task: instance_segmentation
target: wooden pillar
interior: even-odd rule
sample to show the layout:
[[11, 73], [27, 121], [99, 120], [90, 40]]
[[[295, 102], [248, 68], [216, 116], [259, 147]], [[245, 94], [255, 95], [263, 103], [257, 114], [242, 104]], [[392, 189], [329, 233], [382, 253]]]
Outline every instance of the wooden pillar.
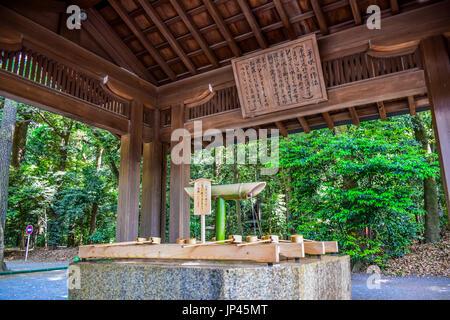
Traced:
[[162, 146], [159, 135], [160, 127], [160, 112], [158, 108], [153, 111], [153, 133], [152, 142], [148, 143], [144, 143], [143, 150], [143, 165], [142, 188], [142, 202], [140, 226], [140, 237], [148, 237], [152, 236], [159, 237], [161, 236], [161, 202], [162, 184], [161, 186], [162, 176]]
[[435, 36], [422, 41], [420, 46], [423, 62], [432, 116], [435, 135], [439, 152], [439, 160], [446, 199], [449, 219], [450, 219], [450, 197], [449, 193], [450, 181], [450, 68], [449, 53], [445, 42], [445, 38], [441, 36]]
[[170, 147], [170, 145], [166, 143], [162, 143], [162, 162], [161, 185], [161, 218], [160, 231], [162, 242], [166, 242], [166, 220], [167, 212], [166, 208], [167, 194], [167, 158]]
[[[171, 157], [170, 172], [170, 205], [169, 228], [169, 239], [171, 243], [175, 242], [177, 238], [188, 238], [190, 235], [190, 199], [184, 189], [185, 186], [188, 186], [190, 177], [190, 164], [174, 164]], [[172, 131], [178, 128], [184, 128], [184, 105], [178, 105], [172, 107], [171, 119]], [[171, 143], [171, 148], [178, 143], [176, 141]]]
[[119, 188], [117, 214], [116, 241], [130, 241], [135, 239], [138, 235], [139, 206], [140, 192], [140, 166], [142, 150], [143, 105], [139, 102], [133, 101], [131, 105], [129, 128], [129, 132], [121, 137], [120, 165], [119, 182]]

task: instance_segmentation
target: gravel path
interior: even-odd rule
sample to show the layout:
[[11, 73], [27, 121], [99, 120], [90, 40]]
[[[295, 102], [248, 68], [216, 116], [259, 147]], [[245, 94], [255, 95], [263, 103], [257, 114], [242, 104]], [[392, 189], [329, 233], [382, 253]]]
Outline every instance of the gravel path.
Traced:
[[[352, 299], [357, 300], [404, 300], [408, 299], [427, 300], [450, 300], [450, 278], [442, 277], [388, 277], [382, 276], [378, 281], [379, 285], [379, 289], [368, 289], [367, 284], [367, 280], [370, 274], [352, 274]], [[0, 276], [0, 300], [63, 300], [67, 299], [67, 270], [54, 271], [14, 275], [8, 276]], [[68, 266], [68, 262], [26, 262], [22, 261], [7, 261], [8, 268], [13, 270], [34, 269]]]
[[352, 280], [351, 287], [353, 300], [450, 300], [450, 278], [444, 277], [415, 277], [411, 276], [407, 277], [391, 277], [381, 276], [379, 280], [376, 280], [375, 284], [379, 284], [379, 289], [368, 289], [367, 285], [367, 281], [370, 275], [368, 274], [352, 274]]
[[[67, 300], [67, 270], [52, 271], [20, 274], [14, 275], [0, 276], [0, 300]], [[68, 266], [69, 262], [26, 262], [22, 261], [6, 261], [8, 269], [13, 270], [39, 269], [46, 268], [63, 267]]]

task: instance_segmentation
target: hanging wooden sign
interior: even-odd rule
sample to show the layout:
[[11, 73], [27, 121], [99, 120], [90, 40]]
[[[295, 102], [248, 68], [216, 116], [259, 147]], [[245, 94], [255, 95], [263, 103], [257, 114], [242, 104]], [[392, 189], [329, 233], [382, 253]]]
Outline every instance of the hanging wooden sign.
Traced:
[[200, 178], [190, 183], [194, 183], [194, 215], [207, 215], [211, 214], [211, 180], [202, 178]]
[[310, 104], [317, 103], [328, 100], [324, 81], [319, 53], [315, 34], [313, 34], [288, 43], [243, 57], [232, 60], [233, 70], [240, 101], [243, 117], [251, 117]]

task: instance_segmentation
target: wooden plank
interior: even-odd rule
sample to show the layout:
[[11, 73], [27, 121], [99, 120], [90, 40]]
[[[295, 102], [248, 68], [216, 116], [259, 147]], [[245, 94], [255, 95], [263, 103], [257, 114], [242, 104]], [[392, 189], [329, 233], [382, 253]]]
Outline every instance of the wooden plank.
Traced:
[[309, 131], [311, 131], [307, 121], [304, 117], [297, 117], [298, 120], [300, 124], [303, 129], [303, 131], [307, 134], [311, 132]]
[[[169, 227], [169, 242], [175, 242], [177, 238], [189, 238], [190, 234], [190, 198], [183, 188], [189, 185], [190, 175], [190, 164], [183, 163], [179, 164], [175, 164], [173, 161], [174, 157], [171, 157], [170, 174], [170, 204]], [[178, 105], [176, 106], [172, 106], [171, 130], [173, 130], [184, 127], [184, 105]], [[175, 141], [171, 143], [171, 150], [179, 142]]]
[[289, 18], [286, 13], [281, 0], [274, 0], [275, 7], [278, 14], [279, 15], [285, 29], [286, 29], [288, 36], [290, 40], [294, 40], [297, 38], [289, 19]]
[[176, 80], [176, 75], [152, 44], [134, 20], [128, 16], [126, 10], [121, 3], [117, 0], [108, 0], [111, 6], [121, 18], [133, 33], [138, 38], [140, 42], [166, 74], [171, 80]]
[[304, 250], [305, 254], [314, 255], [322, 255], [326, 253], [325, 244], [324, 242], [316, 241], [305, 241], [303, 242], [304, 246]]
[[170, 2], [174, 8], [178, 15], [186, 26], [203, 51], [203, 52], [207, 57], [213, 66], [216, 68], [219, 66], [218, 60], [214, 53], [209, 46], [204, 38], [200, 33], [196, 27], [190, 16], [185, 12], [178, 0], [170, 0]]
[[191, 74], [195, 75], [197, 73], [195, 67], [184, 51], [175, 39], [175, 38], [166, 26], [156, 11], [146, 0], [138, 0], [139, 3], [155, 25], [167, 41], [171, 47], [180, 58]]
[[351, 7], [352, 12], [354, 19], [356, 25], [360, 25], [362, 22], [361, 13], [360, 15], [359, 7], [357, 1], [358, 0], [349, 0], [349, 3]]
[[338, 247], [338, 242], [336, 241], [323, 241], [325, 248], [325, 252], [328, 253], [337, 253], [339, 252]]
[[409, 96], [408, 98], [408, 102], [410, 113], [411, 116], [415, 116], [416, 114], [416, 104], [415, 100], [413, 96]]
[[125, 134], [128, 130], [128, 120], [125, 118], [110, 112], [103, 110], [97, 106], [59, 91], [37, 84], [31, 81], [2, 70], [0, 70], [0, 95], [5, 97], [49, 111], [59, 114], [63, 116], [95, 126], [109, 131], [116, 134]]
[[210, 0], [202, 0], [208, 12], [211, 16], [215, 22], [220, 32], [228, 44], [231, 50], [236, 57], [241, 56], [241, 51], [239, 47], [224, 21], [215, 4]]
[[449, 192], [450, 184], [450, 114], [449, 110], [450, 100], [449, 90], [450, 86], [450, 61], [445, 39], [441, 36], [435, 36], [422, 41], [420, 45], [428, 91], [428, 96], [430, 100], [433, 125], [438, 147], [441, 174], [447, 203], [448, 215], [450, 219], [450, 196]]
[[174, 259], [197, 260], [241, 260], [272, 263], [279, 262], [279, 256], [280, 250], [278, 244], [265, 244], [240, 247], [233, 245], [222, 245], [220, 244], [207, 246], [187, 247], [177, 244], [162, 244], [158, 245], [146, 244], [140, 245], [108, 246], [79, 246], [79, 258], [136, 258], [159, 259]]
[[330, 130], [333, 130], [334, 128], [334, 123], [332, 118], [328, 112], [324, 112], [323, 114], [322, 112], [323, 119], [324, 117], [325, 122]]
[[387, 117], [385, 107], [383, 102], [381, 101], [376, 103], [377, 105], [378, 110], [380, 118], [382, 121], [386, 121], [387, 119]]
[[163, 151], [159, 136], [160, 120], [160, 111], [156, 109], [152, 111], [153, 119], [153, 131], [152, 142], [144, 143], [143, 148], [143, 163], [142, 186], [141, 208], [140, 223], [140, 237], [161, 237], [161, 215], [162, 183], [162, 169]]
[[[227, 128], [244, 128], [291, 119], [298, 117], [336, 110], [354, 106], [375, 103], [378, 101], [396, 99], [411, 95], [421, 95], [427, 92], [423, 70], [411, 70], [398, 73], [365, 80], [331, 88], [328, 91], [328, 101], [313, 105], [303, 106], [284, 111], [276, 112], [252, 118], [243, 118], [240, 110], [233, 110], [223, 114], [202, 118], [202, 125], [204, 130], [215, 128], [223, 130]], [[191, 132], [193, 132], [193, 121], [188, 121], [184, 126]], [[163, 129], [161, 133], [164, 141], [171, 133]]]
[[322, 9], [318, 0], [310, 0], [314, 13], [318, 21], [319, 26], [322, 34], [325, 35], [329, 32], [327, 23], [324, 15]]
[[237, 0], [238, 3], [256, 39], [260, 47], [264, 49], [268, 47], [266, 40], [262, 32], [260, 27], [257, 22], [251, 10], [247, 1], [245, 0]]
[[281, 242], [283, 243], [279, 243], [280, 251], [280, 256], [282, 256], [288, 258], [301, 258], [305, 257], [304, 243], [303, 242], [299, 243], [285, 243]]
[[354, 125], [358, 126], [360, 122], [359, 117], [355, 108], [356, 107], [351, 107], [350, 106], [349, 111], [350, 114]]
[[131, 108], [130, 128], [128, 133], [121, 136], [120, 165], [118, 193], [117, 215], [116, 238], [116, 242], [129, 241], [134, 240], [138, 235], [139, 214], [140, 192], [140, 169], [142, 149], [143, 106], [140, 102], [133, 101]]
[[83, 22], [83, 26], [99, 45], [112, 59], [116, 64], [135, 73], [142, 78], [150, 81], [155, 84], [156, 80], [152, 74], [148, 71], [121, 39], [95, 8], [86, 9], [89, 19]]

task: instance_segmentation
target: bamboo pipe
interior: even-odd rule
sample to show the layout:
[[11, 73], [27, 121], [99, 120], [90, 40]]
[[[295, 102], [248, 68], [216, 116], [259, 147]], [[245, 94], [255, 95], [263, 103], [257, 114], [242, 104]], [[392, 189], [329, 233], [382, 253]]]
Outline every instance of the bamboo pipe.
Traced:
[[[254, 197], [257, 195], [265, 188], [267, 182], [254, 182], [250, 183], [227, 184], [223, 185], [211, 185], [211, 196], [213, 199], [222, 198], [226, 200], [232, 200], [249, 199], [251, 193]], [[194, 196], [194, 187], [186, 187], [185, 190], [192, 199]]]

